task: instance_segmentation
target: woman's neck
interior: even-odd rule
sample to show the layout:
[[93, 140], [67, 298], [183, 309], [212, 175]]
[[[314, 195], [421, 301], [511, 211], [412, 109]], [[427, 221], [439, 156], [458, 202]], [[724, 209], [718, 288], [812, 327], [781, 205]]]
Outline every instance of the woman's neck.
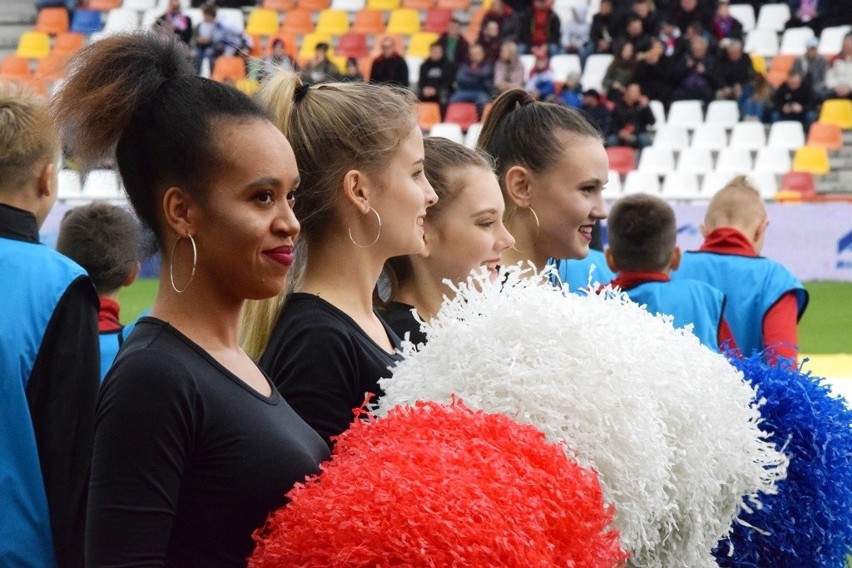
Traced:
[[425, 267], [420, 266], [415, 260], [413, 268], [414, 273], [411, 279], [401, 284], [398, 294], [394, 299], [399, 302], [411, 305], [425, 321], [429, 321], [436, 315], [442, 304], [444, 296], [452, 296], [451, 290], [437, 277]]
[[357, 249], [353, 251], [348, 245], [335, 247], [315, 247], [309, 251], [303, 277], [296, 291], [317, 295], [353, 317], [372, 315], [373, 310], [372, 295], [382, 269], [385, 258], [372, 249]]

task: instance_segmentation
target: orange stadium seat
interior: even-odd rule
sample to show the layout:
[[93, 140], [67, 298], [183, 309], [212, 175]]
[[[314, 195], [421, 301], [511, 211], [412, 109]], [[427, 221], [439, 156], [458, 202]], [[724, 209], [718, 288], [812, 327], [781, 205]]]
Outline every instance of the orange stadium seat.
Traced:
[[54, 36], [68, 31], [70, 25], [68, 11], [62, 7], [47, 7], [40, 10], [36, 21], [35, 30], [49, 34]]
[[29, 59], [11, 55], [0, 60], [0, 79], [9, 81], [24, 82], [28, 81], [32, 78]]
[[34, 75], [35, 80], [43, 80], [54, 81], [65, 77], [65, 67], [70, 57], [69, 55], [62, 53], [52, 53], [47, 57], [40, 60], [37, 65]]
[[439, 8], [443, 8], [453, 10], [468, 10], [471, 5], [471, 0], [438, 0], [437, 5]]
[[422, 31], [432, 32], [440, 34], [446, 32], [453, 15], [453, 11], [441, 8], [433, 8], [428, 11], [422, 27]]
[[342, 56], [348, 57], [352, 57], [359, 59], [368, 55], [369, 51], [365, 34], [348, 33], [340, 37], [337, 49], [337, 53]]
[[310, 10], [318, 12], [329, 8], [330, 4], [330, 0], [299, 0], [299, 7]]
[[216, 58], [211, 75], [211, 79], [220, 82], [230, 82], [235, 84], [240, 81], [246, 78], [246, 70], [245, 63], [242, 57], [238, 56], [223, 56]]
[[465, 131], [474, 123], [478, 121], [476, 105], [474, 103], [460, 102], [449, 103], [446, 112], [444, 122], [458, 124]]
[[402, 0], [402, 7], [407, 8], [419, 10], [428, 10], [432, 8], [435, 4], [435, 0]]
[[88, 9], [95, 10], [103, 12], [107, 12], [113, 9], [120, 8], [122, 5], [122, 0], [89, 0], [85, 7]]
[[275, 10], [278, 12], [286, 12], [292, 9], [296, 6], [296, 0], [263, 0], [261, 6], [262, 8]]
[[300, 36], [312, 32], [314, 28], [311, 11], [300, 7], [298, 7], [286, 12], [280, 31]]
[[65, 54], [70, 55], [76, 52], [85, 46], [85, 36], [82, 34], [74, 32], [67, 32], [57, 35], [53, 45], [53, 54]]
[[808, 133], [807, 144], [810, 146], [822, 146], [829, 150], [840, 150], [843, 146], [843, 136], [842, 129], [836, 124], [816, 122], [811, 125]]
[[[482, 22], [487, 11], [485, 8], [479, 8], [472, 13], [466, 29], [463, 32], [464, 37], [472, 44], [477, 41], [480, 31]], [[439, 4], [439, 8], [451, 10], [453, 9]]]
[[786, 79], [796, 59], [796, 55], [787, 55], [779, 54], [772, 58], [767, 76], [767, 80], [774, 88], [778, 88]]
[[435, 102], [418, 102], [418, 122], [421, 130], [428, 132], [437, 123], [441, 122], [440, 109], [440, 105]]
[[372, 35], [383, 34], [385, 30], [384, 13], [378, 10], [366, 9], [356, 12], [353, 23], [350, 29], [350, 32], [368, 35]]

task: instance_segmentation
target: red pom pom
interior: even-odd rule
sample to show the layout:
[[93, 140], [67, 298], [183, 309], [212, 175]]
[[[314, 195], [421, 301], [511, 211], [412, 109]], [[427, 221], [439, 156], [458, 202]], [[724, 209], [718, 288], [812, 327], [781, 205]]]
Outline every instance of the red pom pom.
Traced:
[[393, 409], [384, 419], [356, 423], [338, 439], [332, 460], [324, 466], [321, 475], [291, 489], [289, 505], [272, 514], [264, 528], [255, 532], [256, 549], [249, 561], [250, 568], [401, 565], [414, 566], [501, 566], [525, 568], [542, 566], [613, 567], [626, 559], [595, 473], [571, 461], [559, 445], [549, 444], [537, 428], [518, 424], [505, 416], [472, 411], [458, 402], [449, 406], [431, 402]]

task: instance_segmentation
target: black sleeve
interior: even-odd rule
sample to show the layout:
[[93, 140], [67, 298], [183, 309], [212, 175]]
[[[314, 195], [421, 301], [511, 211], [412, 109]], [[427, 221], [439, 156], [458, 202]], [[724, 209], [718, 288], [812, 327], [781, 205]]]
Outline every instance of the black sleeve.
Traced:
[[401, 82], [403, 87], [408, 88], [410, 84], [409, 69], [406, 60], [401, 58], [399, 68], [400, 66], [400, 70]]
[[178, 359], [162, 352], [140, 350], [120, 358], [113, 367], [99, 394], [86, 535], [86, 559], [89, 566], [106, 567], [129, 566], [164, 566], [178, 504], [182, 476], [191, 453], [197, 415], [202, 412], [193, 380]]
[[47, 496], [55, 554], [59, 568], [82, 566], [83, 561], [83, 543], [87, 492], [91, 462], [95, 404], [99, 383], [100, 367], [98, 325], [98, 297], [89, 278], [82, 275], [68, 287], [56, 307], [49, 322], [27, 386], [27, 397], [36, 437], [41, 468]]

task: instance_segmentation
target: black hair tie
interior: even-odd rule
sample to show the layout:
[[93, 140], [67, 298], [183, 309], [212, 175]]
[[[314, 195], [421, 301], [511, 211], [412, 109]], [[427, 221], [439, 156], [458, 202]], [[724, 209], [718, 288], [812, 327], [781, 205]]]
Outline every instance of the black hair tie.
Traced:
[[294, 102], [298, 102], [303, 99], [306, 95], [310, 87], [310, 84], [301, 84], [296, 87], [294, 94]]

